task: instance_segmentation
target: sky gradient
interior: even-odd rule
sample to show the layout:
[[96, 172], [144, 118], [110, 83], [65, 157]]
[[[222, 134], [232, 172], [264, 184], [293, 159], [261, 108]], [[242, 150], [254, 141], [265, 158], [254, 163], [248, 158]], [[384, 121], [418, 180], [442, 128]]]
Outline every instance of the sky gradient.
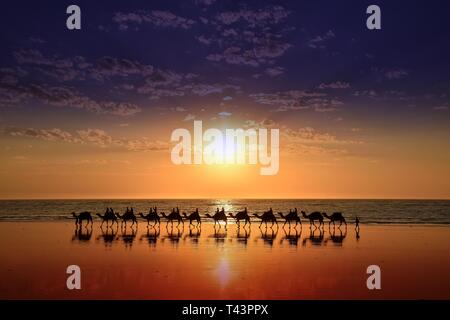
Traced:
[[[187, 0], [183, 1], [77, 1], [82, 13], [82, 30], [72, 31], [65, 28], [67, 1], [49, 2], [16, 1], [2, 5], [0, 24], [0, 162], [0, 198], [410, 198], [450, 198], [450, 51], [449, 4], [443, 1], [429, 1], [412, 5], [405, 1], [376, 1], [382, 11], [382, 30], [370, 31], [366, 27], [368, 1], [246, 1]], [[259, 176], [259, 166], [243, 165], [174, 165], [170, 160], [170, 133], [177, 128], [193, 129], [193, 120], [202, 120], [205, 128], [280, 128], [280, 170], [276, 176]]]

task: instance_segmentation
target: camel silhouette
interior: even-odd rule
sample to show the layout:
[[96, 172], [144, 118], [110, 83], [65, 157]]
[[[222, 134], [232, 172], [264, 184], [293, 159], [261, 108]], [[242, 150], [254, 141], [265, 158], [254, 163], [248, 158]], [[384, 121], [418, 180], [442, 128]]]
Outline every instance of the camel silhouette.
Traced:
[[117, 218], [112, 208], [107, 208], [104, 214], [105, 215], [102, 215], [98, 213], [96, 214], [102, 221], [101, 226], [106, 220], [107, 225], [109, 224], [109, 220], [110, 222], [111, 220], [113, 225], [115, 221], [117, 224]]
[[122, 215], [118, 214], [120, 213], [115, 213], [118, 218], [122, 220], [122, 225], [124, 222], [126, 227], [127, 221], [132, 221], [132, 225], [136, 223], [137, 225], [137, 219], [134, 213], [134, 211], [132, 207], [130, 211], [127, 207], [127, 209], [126, 212]]
[[149, 209], [149, 213], [146, 215], [142, 214], [144, 213], [139, 213], [139, 216], [146, 220], [147, 220], [147, 225], [149, 225], [151, 220], [152, 221], [155, 223], [152, 225], [160, 224], [160, 218], [158, 214], [157, 215], [157, 211], [156, 207]]
[[309, 220], [310, 224], [310, 228], [312, 226], [316, 227], [314, 221], [317, 220], [319, 221], [319, 228], [322, 224], [323, 226], [323, 217], [321, 213], [317, 211], [313, 212], [308, 215], [305, 211], [301, 211], [302, 214], [304, 218]]
[[270, 207], [269, 211], [265, 211], [262, 215], [254, 214], [253, 215], [258, 218], [261, 219], [261, 223], [260, 223], [259, 227], [261, 227], [262, 223], [265, 223], [266, 227], [268, 222], [272, 222], [271, 228], [275, 223], [278, 226], [276, 217], [275, 216], [273, 213], [272, 207], [271, 209]]
[[293, 209], [295, 210], [291, 210], [290, 209], [289, 214], [285, 215], [284, 216], [282, 212], [277, 213], [279, 214], [281, 218], [285, 219], [283, 226], [284, 227], [286, 223], [288, 223], [290, 228], [291, 222], [295, 222], [295, 225], [296, 227], [299, 222], [301, 225], [301, 220], [299, 216], [298, 215], [297, 208]]
[[220, 227], [220, 221], [224, 221], [225, 223], [225, 229], [227, 226], [227, 216], [226, 216], [224, 208], [222, 208], [219, 212], [219, 208], [217, 208], [216, 213], [212, 216], [208, 213], [207, 212], [206, 217], [211, 218], [214, 220], [214, 225], [215, 227], [218, 223]]
[[173, 227], [173, 221], [178, 221], [177, 227], [180, 223], [184, 225], [182, 220], [182, 216], [180, 214], [178, 207], [175, 209], [174, 207], [169, 215], [166, 215], [163, 211], [161, 214], [163, 217], [167, 219], [167, 224], [170, 222]]
[[93, 223], [93, 219], [91, 213], [87, 211], [84, 211], [77, 214], [74, 212], [72, 212], [72, 215], [75, 219], [77, 225], [78, 223], [82, 224], [82, 221], [85, 220], [86, 220], [88, 224], [90, 222], [92, 225]]
[[346, 227], [347, 225], [346, 221], [341, 212], [335, 212], [330, 216], [325, 212], [323, 212], [322, 215], [326, 218], [330, 220], [329, 223], [329, 227], [333, 221], [333, 225], [335, 226], [336, 221], [341, 223], [338, 225], [341, 226], [343, 222], [344, 223]]
[[183, 214], [183, 215], [185, 219], [189, 220], [189, 225], [193, 224], [193, 221], [196, 221], [198, 226], [198, 224], [201, 224], [201, 219], [199, 213], [198, 208], [195, 208], [197, 209], [188, 216], [184, 211]]
[[240, 211], [235, 214], [237, 215], [233, 215], [233, 213], [229, 213], [229, 215], [230, 217], [235, 219], [238, 225], [239, 227], [240, 225], [240, 221], [243, 220], [245, 221], [244, 226], [248, 224], [252, 224], [250, 222], [250, 218], [247, 212], [247, 208], [246, 208], [242, 211]]

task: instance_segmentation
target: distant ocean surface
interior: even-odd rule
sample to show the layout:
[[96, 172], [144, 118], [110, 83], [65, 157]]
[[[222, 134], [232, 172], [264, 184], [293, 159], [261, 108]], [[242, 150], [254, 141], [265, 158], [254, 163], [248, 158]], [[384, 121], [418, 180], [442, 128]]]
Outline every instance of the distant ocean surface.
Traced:
[[301, 210], [308, 212], [319, 211], [328, 213], [338, 211], [343, 213], [349, 223], [353, 223], [356, 215], [360, 218], [362, 224], [450, 224], [450, 200], [258, 200], [254, 199], [250, 200], [242, 199], [220, 200], [209, 199], [197, 200], [150, 200], [0, 200], [0, 221], [43, 221], [66, 220], [71, 218], [71, 212], [89, 211], [93, 213], [104, 213], [106, 207], [111, 207], [116, 211], [123, 213], [127, 207], [133, 207], [135, 213], [147, 213], [150, 207], [156, 206], [159, 212], [170, 213], [171, 208], [179, 206], [181, 212], [189, 213], [198, 208], [202, 217], [207, 213], [213, 214], [217, 207], [224, 207], [227, 213], [232, 212], [234, 213], [247, 207], [250, 215], [273, 208], [274, 213], [280, 212], [287, 213], [290, 208], [298, 208], [299, 215]]

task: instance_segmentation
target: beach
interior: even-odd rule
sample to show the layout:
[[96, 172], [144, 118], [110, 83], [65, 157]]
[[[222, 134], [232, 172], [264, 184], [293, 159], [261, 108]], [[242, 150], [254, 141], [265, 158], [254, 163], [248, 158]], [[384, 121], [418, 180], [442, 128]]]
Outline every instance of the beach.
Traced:
[[[183, 227], [172, 227], [164, 221], [159, 228], [147, 227], [147, 223], [140, 221], [137, 228], [128, 225], [126, 229], [101, 227], [97, 219], [91, 227], [76, 228], [73, 220], [55, 221], [0, 222], [0, 278], [0, 299], [450, 299], [450, 258], [448, 246], [450, 242], [450, 227], [443, 225], [399, 225], [393, 224], [361, 225], [358, 236], [353, 225], [334, 229], [326, 224], [323, 233], [310, 229], [309, 222], [295, 228], [279, 224], [279, 228], [259, 228], [257, 222], [245, 229], [229, 222], [228, 228], [214, 228], [213, 222], [203, 222], [201, 228], [190, 227], [186, 221]], [[66, 285], [66, 267], [77, 264], [81, 269], [81, 290], [67, 290]], [[366, 284], [367, 276], [366, 270], [369, 265], [378, 265], [381, 269], [381, 290], [368, 290]]]

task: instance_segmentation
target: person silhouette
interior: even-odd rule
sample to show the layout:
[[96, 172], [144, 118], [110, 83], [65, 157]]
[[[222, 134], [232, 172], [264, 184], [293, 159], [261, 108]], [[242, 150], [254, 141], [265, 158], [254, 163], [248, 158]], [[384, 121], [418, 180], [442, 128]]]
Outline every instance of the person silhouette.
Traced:
[[132, 206], [130, 212], [132, 214], [134, 214], [134, 210]]
[[358, 229], [359, 229], [359, 224], [360, 220], [359, 220], [358, 216], [356, 216], [355, 221], [355, 228]]

